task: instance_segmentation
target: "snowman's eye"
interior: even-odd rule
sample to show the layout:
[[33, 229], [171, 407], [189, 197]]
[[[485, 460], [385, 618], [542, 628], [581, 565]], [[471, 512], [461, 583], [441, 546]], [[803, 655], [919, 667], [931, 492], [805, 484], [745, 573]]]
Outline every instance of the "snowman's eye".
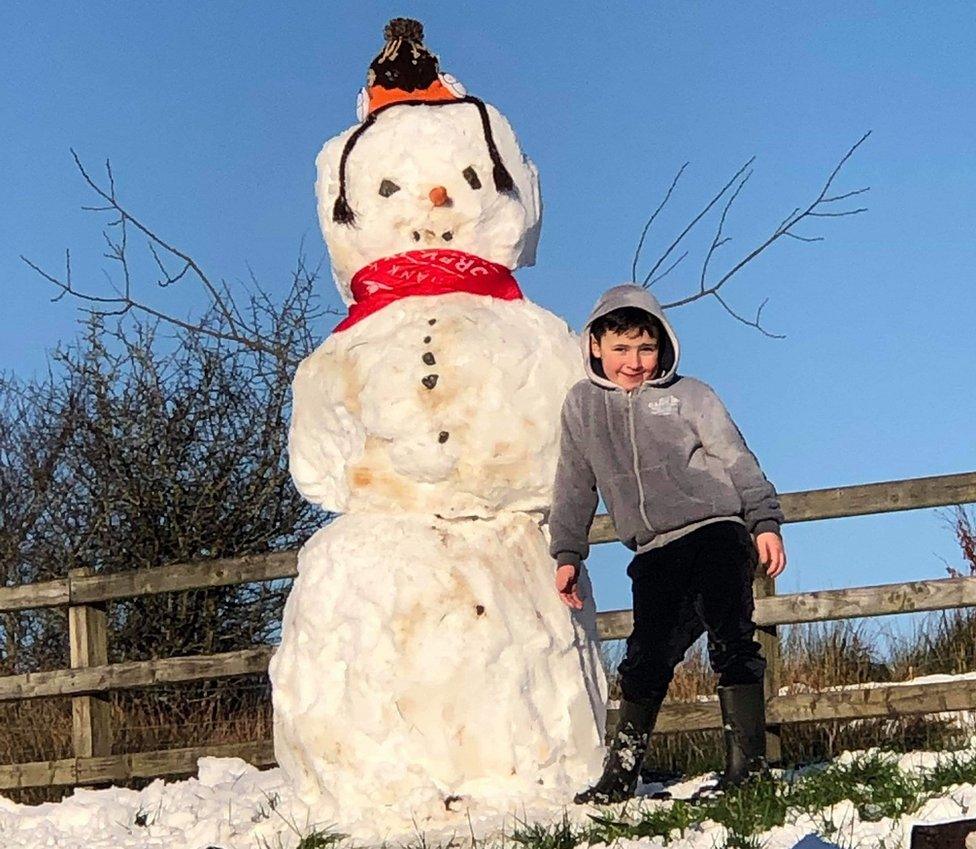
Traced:
[[469, 166], [461, 173], [472, 189], [480, 189], [482, 185], [478, 176], [475, 170], [472, 166]]
[[400, 190], [400, 187], [395, 183], [387, 179], [383, 179], [379, 187], [378, 194], [383, 197], [389, 197]]

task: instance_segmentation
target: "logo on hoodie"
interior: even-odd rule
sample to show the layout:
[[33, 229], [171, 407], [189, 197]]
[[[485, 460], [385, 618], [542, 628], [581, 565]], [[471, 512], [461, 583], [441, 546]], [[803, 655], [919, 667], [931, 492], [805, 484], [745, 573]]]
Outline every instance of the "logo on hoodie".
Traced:
[[680, 405], [679, 399], [671, 394], [648, 402], [647, 407], [652, 415], [672, 415], [676, 413]]

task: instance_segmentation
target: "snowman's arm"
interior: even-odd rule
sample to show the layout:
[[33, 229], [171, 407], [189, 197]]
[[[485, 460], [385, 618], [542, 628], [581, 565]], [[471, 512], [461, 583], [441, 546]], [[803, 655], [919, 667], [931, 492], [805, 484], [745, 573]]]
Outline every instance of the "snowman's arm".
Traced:
[[293, 384], [292, 416], [289, 432], [289, 469], [296, 487], [305, 498], [329, 511], [344, 512], [348, 505], [349, 493], [347, 466], [362, 456], [365, 442], [365, 430], [349, 399], [356, 397], [337, 355], [322, 346], [299, 365]]

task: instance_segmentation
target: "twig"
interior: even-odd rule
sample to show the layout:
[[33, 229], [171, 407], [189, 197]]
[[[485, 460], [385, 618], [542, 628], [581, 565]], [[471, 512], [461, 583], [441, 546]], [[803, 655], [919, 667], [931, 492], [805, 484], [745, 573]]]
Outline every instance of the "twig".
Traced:
[[646, 223], [643, 229], [637, 246], [632, 264], [631, 280], [637, 280], [637, 267], [641, 250], [650, 227], [660, 212], [669, 200], [679, 180], [689, 163], [685, 162], [678, 171], [673, 180], [664, 198], [652, 214]]

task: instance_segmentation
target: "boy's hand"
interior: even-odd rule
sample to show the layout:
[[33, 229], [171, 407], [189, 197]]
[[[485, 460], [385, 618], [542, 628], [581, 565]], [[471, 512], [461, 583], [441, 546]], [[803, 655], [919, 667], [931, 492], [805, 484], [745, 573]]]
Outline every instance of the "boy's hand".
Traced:
[[583, 603], [578, 586], [579, 568], [572, 564], [563, 564], [558, 566], [555, 575], [556, 588], [562, 601], [572, 609], [583, 609]]
[[778, 576], [784, 571], [786, 564], [786, 555], [782, 540], [778, 534], [771, 532], [766, 532], [758, 535], [755, 540], [760, 562], [767, 567], [766, 574], [774, 578]]

